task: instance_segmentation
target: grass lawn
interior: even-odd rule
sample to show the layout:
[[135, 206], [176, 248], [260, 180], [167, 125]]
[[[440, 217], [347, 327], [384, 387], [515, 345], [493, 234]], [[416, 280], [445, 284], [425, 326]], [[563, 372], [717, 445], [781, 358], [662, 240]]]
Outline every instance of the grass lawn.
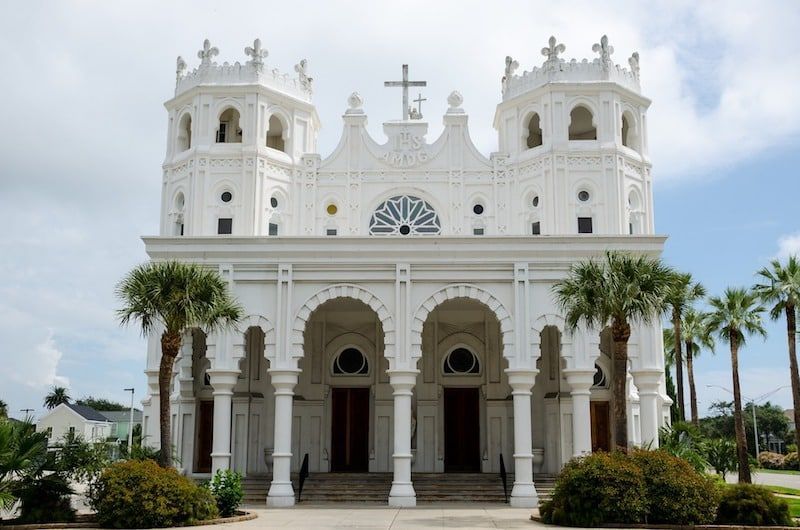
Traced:
[[774, 493], [782, 494], [787, 495], [792, 495], [800, 497], [800, 489], [791, 488], [787, 487], [770, 485], [761, 485], [764, 487]]
[[787, 503], [789, 505], [790, 515], [794, 518], [800, 517], [800, 498], [783, 498]]
[[764, 473], [783, 474], [796, 475], [800, 475], [800, 471], [796, 470], [780, 470], [760, 469], [753, 470], [757, 473]]

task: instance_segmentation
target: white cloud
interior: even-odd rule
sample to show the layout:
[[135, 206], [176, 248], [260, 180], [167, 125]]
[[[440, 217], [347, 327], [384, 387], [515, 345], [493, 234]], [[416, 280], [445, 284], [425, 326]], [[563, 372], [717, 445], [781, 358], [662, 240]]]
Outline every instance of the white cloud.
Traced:
[[778, 245], [779, 249], [777, 254], [778, 258], [787, 258], [793, 255], [800, 256], [800, 232], [781, 236], [778, 240]]

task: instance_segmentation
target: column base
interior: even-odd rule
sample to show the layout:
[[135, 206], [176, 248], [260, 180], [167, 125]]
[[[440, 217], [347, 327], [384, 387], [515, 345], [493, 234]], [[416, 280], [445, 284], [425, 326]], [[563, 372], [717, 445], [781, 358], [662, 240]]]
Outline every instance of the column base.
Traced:
[[412, 483], [394, 483], [393, 481], [388, 500], [388, 505], [392, 507], [412, 507], [416, 506], [416, 495]]
[[286, 508], [291, 507], [295, 505], [295, 499], [294, 495], [286, 497], [287, 496], [268, 496], [266, 501], [267, 507], [272, 508]]
[[533, 483], [515, 483], [510, 497], [510, 504], [513, 507], [528, 508], [537, 508], [539, 505], [539, 499]]
[[290, 507], [295, 505], [295, 495], [291, 483], [273, 483], [271, 485], [268, 493], [266, 502], [268, 507]]

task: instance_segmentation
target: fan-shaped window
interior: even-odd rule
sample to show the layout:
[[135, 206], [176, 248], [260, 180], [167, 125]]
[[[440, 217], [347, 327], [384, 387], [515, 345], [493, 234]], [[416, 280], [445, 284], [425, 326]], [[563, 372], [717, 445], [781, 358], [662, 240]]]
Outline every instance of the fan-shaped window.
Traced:
[[285, 142], [283, 137], [284, 129], [283, 125], [278, 117], [274, 115], [269, 118], [266, 142], [266, 146], [277, 150], [285, 152]]
[[345, 349], [339, 353], [334, 362], [333, 371], [333, 375], [367, 375], [369, 371], [368, 361], [362, 352], [355, 348], [350, 347]]
[[593, 383], [593, 388], [608, 388], [608, 383], [605, 372], [603, 370], [598, 364], [595, 364], [595, 371]]
[[542, 132], [539, 115], [535, 113], [529, 119], [527, 127], [527, 137], [526, 144], [528, 148], [533, 148], [542, 145]]
[[242, 143], [242, 131], [239, 124], [240, 122], [240, 114], [235, 108], [229, 108], [220, 115], [216, 138], [217, 143]]
[[192, 120], [190, 114], [186, 113], [181, 118], [178, 129], [178, 150], [183, 151], [188, 150], [191, 146], [192, 136], [191, 138]]
[[569, 140], [597, 140], [597, 132], [593, 122], [593, 116], [590, 110], [583, 106], [577, 106], [570, 112]]
[[460, 375], [480, 374], [480, 366], [479, 361], [476, 355], [466, 348], [461, 347], [455, 349], [449, 353], [445, 360], [443, 370], [445, 374]]
[[371, 217], [369, 225], [370, 235], [435, 235], [441, 233], [441, 224], [438, 216], [430, 204], [420, 198], [404, 195], [393, 197], [380, 204]]

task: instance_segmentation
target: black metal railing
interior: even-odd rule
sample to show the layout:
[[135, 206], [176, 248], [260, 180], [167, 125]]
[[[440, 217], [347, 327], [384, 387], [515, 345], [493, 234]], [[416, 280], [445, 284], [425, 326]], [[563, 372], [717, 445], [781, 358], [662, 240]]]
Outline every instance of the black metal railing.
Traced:
[[298, 496], [297, 501], [300, 501], [305, 481], [309, 475], [309, 456], [307, 452], [304, 456], [299, 475], [298, 492]]
[[503, 486], [504, 495], [505, 503], [509, 503], [508, 490], [508, 484], [507, 486], [508, 479], [503, 457], [501, 453], [499, 457], [500, 463], [500, 474]]

